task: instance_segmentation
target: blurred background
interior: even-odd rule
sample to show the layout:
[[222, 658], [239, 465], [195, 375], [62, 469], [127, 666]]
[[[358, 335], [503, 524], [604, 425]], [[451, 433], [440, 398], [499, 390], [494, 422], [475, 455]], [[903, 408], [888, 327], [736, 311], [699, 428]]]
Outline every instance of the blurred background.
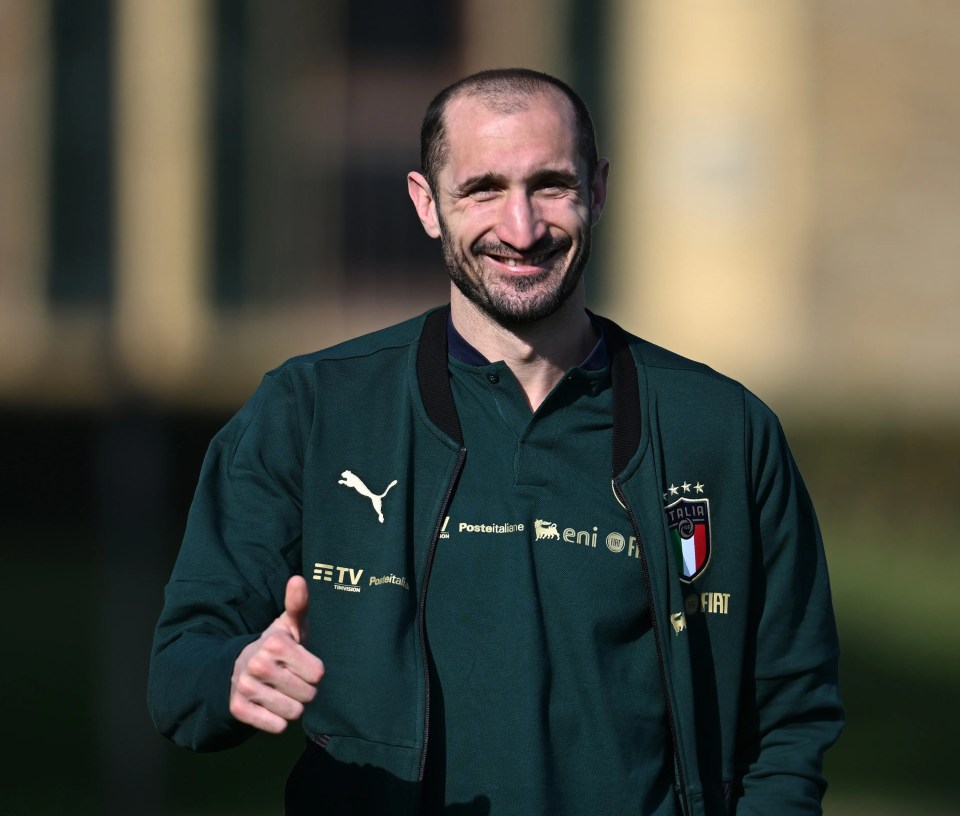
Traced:
[[423, 234], [406, 195], [404, 174], [418, 165], [418, 123], [429, 100], [447, 82], [486, 66], [522, 65], [554, 73], [578, 88], [596, 115], [602, 152], [611, 159], [611, 194], [589, 272], [591, 305], [645, 337], [742, 379], [780, 415], [821, 515], [842, 639], [848, 730], [828, 758], [827, 814], [955, 814], [960, 786], [953, 762], [960, 677], [958, 501], [960, 474], [960, 4], [943, 0], [494, 0], [0, 0], [0, 597], [3, 603], [4, 814], [279, 814], [284, 776], [300, 748], [299, 734], [260, 738], [228, 754], [193, 755], [167, 744], [148, 724], [144, 686], [152, 630], [207, 442], [271, 368], [284, 359], [411, 316], [448, 297], [438, 247]]

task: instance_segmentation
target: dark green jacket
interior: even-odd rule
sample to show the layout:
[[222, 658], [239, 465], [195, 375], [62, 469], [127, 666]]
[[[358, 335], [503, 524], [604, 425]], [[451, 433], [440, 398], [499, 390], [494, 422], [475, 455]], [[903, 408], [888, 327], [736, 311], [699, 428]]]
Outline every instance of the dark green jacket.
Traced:
[[[312, 755], [291, 778], [294, 800], [336, 790], [372, 812], [415, 813], [429, 738], [430, 700], [423, 614], [431, 564], [458, 475], [468, 460], [449, 386], [444, 308], [380, 332], [289, 361], [266, 376], [255, 395], [212, 441], [154, 637], [148, 701], [157, 728], [177, 743], [199, 751], [232, 747], [252, 734], [227, 711], [230, 676], [237, 653], [281, 613], [286, 579], [296, 572], [309, 577], [309, 648], [326, 662], [328, 671], [302, 721]], [[631, 517], [641, 549], [667, 709], [679, 799], [686, 814], [805, 814], [821, 812], [823, 752], [839, 737], [843, 718], [837, 683], [838, 646], [825, 561], [815, 513], [774, 414], [736, 382], [630, 335], [603, 320], [614, 375], [614, 450], [597, 453], [610, 457], [612, 489]], [[709, 487], [710, 563], [692, 582], [680, 579], [665, 507], [675, 500], [690, 473]], [[355, 492], [338, 484], [344, 471], [397, 474], [383, 523]], [[317, 812], [343, 813], [343, 807], [318, 803]]]

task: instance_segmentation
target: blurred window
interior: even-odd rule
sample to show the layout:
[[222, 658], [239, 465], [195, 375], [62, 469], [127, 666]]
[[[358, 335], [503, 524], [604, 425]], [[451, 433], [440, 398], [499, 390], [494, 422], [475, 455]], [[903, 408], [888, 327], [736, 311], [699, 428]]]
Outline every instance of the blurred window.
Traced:
[[423, 232], [406, 194], [405, 173], [419, 165], [419, 118], [432, 95], [455, 74], [459, 46], [457, 1], [433, 0], [407, 4], [377, 0], [321, 4], [279, 4], [255, 0], [219, 0], [215, 3], [211, 117], [212, 297], [222, 307], [260, 305], [368, 293], [383, 296], [386, 290], [436, 286], [441, 279], [438, 247]]
[[106, 303], [112, 294], [113, 251], [112, 94], [111, 70], [112, 28], [110, 0], [87, 0], [81, 4], [70, 0], [55, 0], [51, 5], [51, 42], [52, 46], [51, 91], [50, 253], [47, 280], [50, 301], [59, 305], [96, 305]]

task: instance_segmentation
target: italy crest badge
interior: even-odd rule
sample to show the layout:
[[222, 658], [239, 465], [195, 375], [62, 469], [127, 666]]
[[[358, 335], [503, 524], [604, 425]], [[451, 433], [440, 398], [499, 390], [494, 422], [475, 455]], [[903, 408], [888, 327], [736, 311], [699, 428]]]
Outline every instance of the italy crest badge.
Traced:
[[711, 554], [711, 541], [709, 500], [705, 498], [699, 499], [681, 498], [666, 506], [665, 510], [681, 581], [691, 583], [703, 574], [709, 563]]

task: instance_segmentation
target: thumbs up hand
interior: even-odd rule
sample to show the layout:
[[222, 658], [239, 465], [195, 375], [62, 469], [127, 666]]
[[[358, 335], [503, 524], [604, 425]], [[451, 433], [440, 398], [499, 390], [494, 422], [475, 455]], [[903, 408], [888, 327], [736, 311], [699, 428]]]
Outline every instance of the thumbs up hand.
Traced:
[[282, 733], [289, 723], [302, 717], [305, 704], [314, 698], [317, 686], [324, 673], [323, 662], [301, 645], [306, 638], [308, 595], [306, 579], [296, 574], [290, 578], [286, 586], [284, 611], [257, 639], [242, 650], [235, 662], [231, 681], [229, 706], [231, 714], [238, 720], [268, 733]]

